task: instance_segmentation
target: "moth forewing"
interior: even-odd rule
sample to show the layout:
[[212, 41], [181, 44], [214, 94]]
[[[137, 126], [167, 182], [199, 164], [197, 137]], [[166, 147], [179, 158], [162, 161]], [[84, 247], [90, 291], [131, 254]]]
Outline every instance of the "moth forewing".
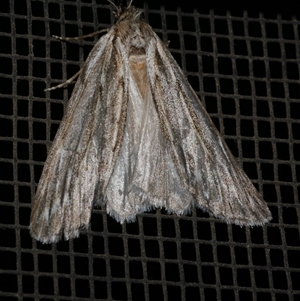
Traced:
[[138, 213], [154, 208], [164, 207], [170, 213], [181, 215], [189, 212], [196, 206], [228, 222], [240, 225], [261, 225], [272, 219], [267, 205], [231, 154], [183, 73], [166, 47], [145, 21], [141, 17], [141, 10], [130, 6], [124, 10], [116, 10], [117, 22], [94, 46], [81, 71], [63, 119], [46, 161], [33, 204], [30, 226], [32, 236], [45, 243], [57, 242], [63, 234], [65, 239], [77, 237], [81, 229], [88, 227], [93, 205], [105, 205], [108, 213], [120, 222], [134, 221]]

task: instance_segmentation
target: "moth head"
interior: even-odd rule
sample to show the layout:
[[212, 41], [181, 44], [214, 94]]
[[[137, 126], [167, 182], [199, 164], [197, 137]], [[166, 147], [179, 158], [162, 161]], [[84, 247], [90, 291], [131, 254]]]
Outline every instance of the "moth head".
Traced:
[[118, 7], [110, 0], [108, 0], [116, 9], [114, 13], [117, 22], [119, 22], [126, 19], [134, 19], [131, 21], [136, 21], [140, 16], [143, 10], [137, 9], [133, 6], [131, 6], [133, 0], [130, 1], [129, 5], [125, 8]]
[[116, 22], [113, 27], [117, 36], [119, 37], [123, 44], [129, 47], [131, 53], [139, 54], [141, 53], [145, 53], [145, 48], [151, 35], [149, 29], [149, 25], [141, 18], [142, 10], [131, 6], [131, 1], [129, 5], [125, 9], [117, 8], [115, 12]]

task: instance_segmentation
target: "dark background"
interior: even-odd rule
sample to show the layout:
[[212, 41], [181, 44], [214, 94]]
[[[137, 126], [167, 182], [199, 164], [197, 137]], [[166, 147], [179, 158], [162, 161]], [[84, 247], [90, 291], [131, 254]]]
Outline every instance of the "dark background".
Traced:
[[272, 2], [272, 7], [262, 2], [240, 3], [238, 7], [235, 3], [184, 1], [177, 5], [170, 1], [133, 1], [134, 5], [145, 9], [145, 18], [164, 41], [170, 41], [169, 49], [181, 67], [236, 158], [268, 204], [273, 216], [272, 222], [264, 227], [244, 228], [223, 223], [196, 209], [189, 216], [181, 217], [166, 214], [164, 210], [156, 210], [139, 215], [137, 222], [120, 225], [106, 214], [105, 208], [96, 208], [93, 213], [90, 229], [73, 241], [44, 246], [31, 238], [28, 230], [31, 202], [50, 146], [64, 112], [64, 108], [74, 86], [45, 93], [45, 88], [61, 83], [69, 78], [79, 70], [98, 37], [71, 43], [54, 40], [50, 35], [77, 36], [110, 26], [114, 20], [112, 6], [106, 1], [22, 1], [0, 1], [0, 300], [221, 300], [300, 301], [300, 265], [299, 204], [300, 156], [299, 13], [293, 3], [284, 1], [284, 7]]

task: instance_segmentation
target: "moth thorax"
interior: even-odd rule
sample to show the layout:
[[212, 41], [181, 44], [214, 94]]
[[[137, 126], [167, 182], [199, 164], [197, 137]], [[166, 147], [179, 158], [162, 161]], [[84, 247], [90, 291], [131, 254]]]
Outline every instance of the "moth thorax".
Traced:
[[131, 28], [129, 35], [130, 43], [130, 45], [135, 47], [138, 48], [145, 48], [146, 46], [146, 42], [145, 37], [143, 33], [144, 33], [141, 27], [139, 26], [133, 25]]

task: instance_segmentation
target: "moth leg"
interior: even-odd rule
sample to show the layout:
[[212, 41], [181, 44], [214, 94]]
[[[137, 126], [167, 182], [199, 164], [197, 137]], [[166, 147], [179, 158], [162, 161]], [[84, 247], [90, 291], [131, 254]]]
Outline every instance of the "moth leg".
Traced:
[[78, 77], [82, 70], [82, 67], [79, 71], [66, 81], [56, 86], [49, 88], [43, 90], [46, 91], [51, 91], [56, 89], [61, 88], [69, 84], [75, 79]]
[[[92, 37], [101, 33], [106, 32], [109, 30], [107, 29], [103, 29], [86, 35], [75, 37], [62, 37], [54, 35], [52, 37], [63, 41], [67, 41], [78, 40], [87, 38]], [[61, 88], [69, 84], [78, 77], [81, 72], [82, 69], [81, 68], [78, 72], [69, 79], [66, 81], [56, 86], [49, 88], [48, 88], [43, 91], [50, 91]]]
[[79, 40], [91, 37], [95, 37], [94, 36], [104, 32], [106, 32], [110, 29], [107, 28], [105, 29], [104, 29], [97, 31], [94, 32], [86, 35], [75, 37], [63, 37], [54, 35], [51, 37], [64, 41], [70, 41]]

